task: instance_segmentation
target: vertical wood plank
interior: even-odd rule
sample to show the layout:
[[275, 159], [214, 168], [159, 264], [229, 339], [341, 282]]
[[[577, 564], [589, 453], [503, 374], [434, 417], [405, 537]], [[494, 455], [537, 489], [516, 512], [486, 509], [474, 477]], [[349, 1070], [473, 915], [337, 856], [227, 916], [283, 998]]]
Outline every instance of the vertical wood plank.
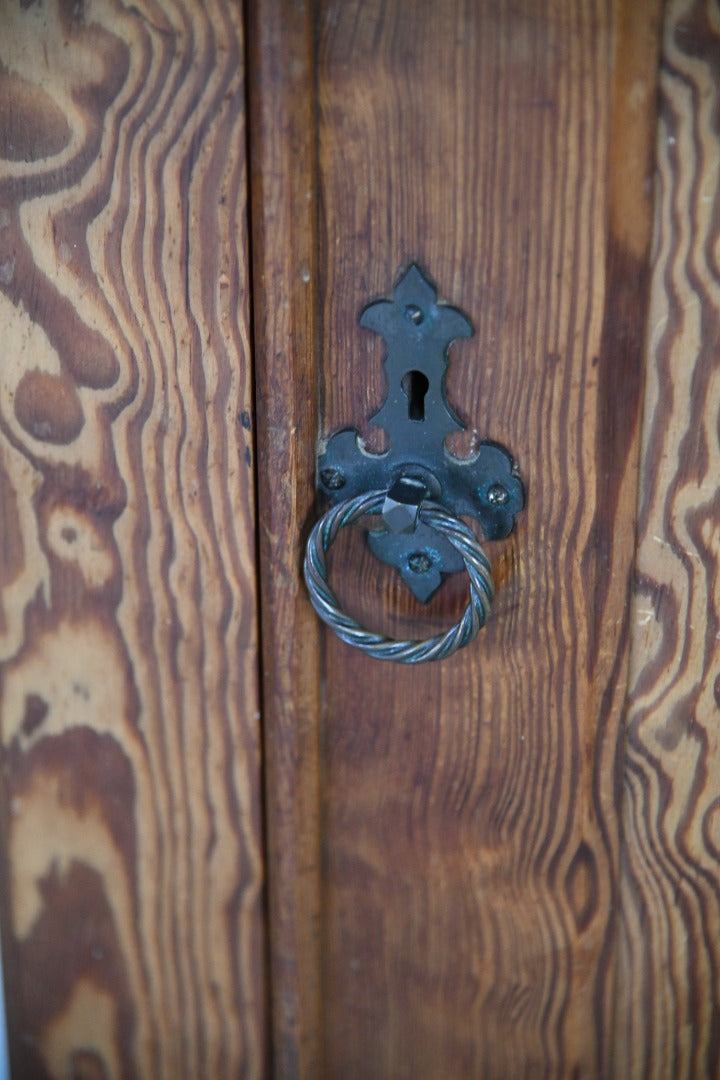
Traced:
[[720, 274], [717, 257], [720, 228], [720, 18], [715, 3], [672, 0], [667, 6], [662, 55], [655, 250], [648, 326], [637, 571], [632, 610], [631, 693], [623, 783], [622, 913], [617, 986], [616, 1076], [678, 1079], [717, 1075], [720, 1051], [720, 578], [718, 571], [720, 552]]
[[[587, 3], [333, 3], [319, 4], [318, 49], [323, 434], [347, 423], [362, 424], [383, 399], [382, 344], [357, 326], [358, 311], [369, 298], [388, 293], [400, 268], [417, 259], [433, 275], [444, 297], [473, 315], [476, 338], [452, 347], [448, 398], [470, 424], [470, 441], [491, 436], [512, 448], [529, 483], [528, 505], [513, 538], [490, 548], [499, 588], [494, 617], [475, 646], [440, 664], [412, 669], [374, 662], [332, 639], [327, 641], [324, 841], [327, 849], [325, 982], [328, 1072], [346, 1077], [603, 1075], [609, 1067], [613, 1005], [613, 945], [619, 840], [616, 808], [619, 718], [626, 688], [629, 568], [633, 550], [642, 354], [658, 6]], [[394, 578], [366, 554], [360, 538], [341, 537], [330, 572], [347, 608], [372, 628], [421, 637], [449, 624], [464, 605], [465, 582], [453, 580], [427, 610], [413, 604]]]
[[320, 798], [322, 717], [321, 659], [318, 623], [306, 597], [301, 571], [303, 548], [313, 504], [317, 429], [317, 218], [314, 38], [311, 3], [265, 0], [249, 7], [253, 290], [258, 426], [260, 557], [262, 610], [264, 743], [266, 754], [266, 795], [274, 1074], [284, 1080], [296, 1077], [314, 1078], [323, 1075], [321, 956], [321, 837]]
[[243, 40], [240, 7], [230, 2], [59, 0], [20, 4], [3, 0], [0, 9], [0, 317], [3, 360], [0, 381], [0, 561], [2, 913], [13, 1063], [17, 1077], [229, 1077], [263, 1075], [266, 1060], [251, 394], [249, 354]]

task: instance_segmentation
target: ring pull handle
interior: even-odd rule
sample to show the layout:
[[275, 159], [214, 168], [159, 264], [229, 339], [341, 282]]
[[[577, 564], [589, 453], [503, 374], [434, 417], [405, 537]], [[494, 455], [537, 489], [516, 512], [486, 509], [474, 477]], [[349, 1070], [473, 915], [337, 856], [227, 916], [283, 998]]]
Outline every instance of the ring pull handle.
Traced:
[[411, 664], [444, 658], [471, 642], [487, 619], [494, 593], [494, 588], [490, 564], [479, 542], [470, 528], [439, 505], [427, 501], [419, 506], [419, 520], [445, 538], [460, 555], [469, 579], [470, 599], [461, 619], [446, 632], [423, 640], [396, 640], [367, 630], [342, 610], [335, 594], [329, 584], [325, 556], [340, 529], [363, 517], [381, 513], [387, 498], [387, 492], [374, 491], [342, 502], [327, 512], [315, 525], [307, 543], [304, 567], [304, 574], [312, 605], [319, 616], [341, 640], [362, 650], [376, 659], [390, 659]]
[[[471, 459], [458, 460], [444, 448], [446, 435], [465, 428], [446, 401], [444, 385], [449, 346], [455, 338], [471, 336], [471, 323], [460, 310], [438, 301], [437, 290], [414, 263], [398, 280], [391, 298], [374, 301], [361, 312], [360, 324], [382, 335], [388, 346], [385, 362], [388, 384], [387, 399], [372, 421], [386, 429], [391, 448], [381, 455], [367, 452], [356, 429], [344, 429], [330, 436], [318, 461], [318, 488], [333, 506], [314, 526], [306, 548], [304, 574], [313, 607], [320, 617], [342, 640], [377, 658], [412, 663], [443, 658], [471, 642], [487, 619], [494, 591], [490, 564], [473, 531], [460, 518], [475, 517], [489, 541], [508, 536], [524, 503], [523, 485], [511, 454], [497, 442], [482, 441]], [[462, 618], [446, 632], [424, 640], [394, 640], [363, 628], [342, 610], [329, 584], [325, 556], [339, 529], [364, 517], [381, 513], [384, 528], [368, 533], [369, 546], [376, 557], [395, 567], [418, 600], [426, 603], [449, 573], [466, 570], [471, 596]]]

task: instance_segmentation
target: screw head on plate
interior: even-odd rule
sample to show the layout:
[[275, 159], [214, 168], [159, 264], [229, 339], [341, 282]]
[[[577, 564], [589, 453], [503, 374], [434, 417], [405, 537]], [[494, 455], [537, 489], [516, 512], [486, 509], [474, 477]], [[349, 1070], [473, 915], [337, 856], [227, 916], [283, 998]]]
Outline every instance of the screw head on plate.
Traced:
[[320, 474], [320, 479], [323, 485], [330, 490], [338, 490], [345, 486], [346, 481], [344, 474], [341, 470], [335, 467], [331, 467], [323, 470]]
[[408, 556], [408, 567], [414, 573], [419, 574], [423, 574], [432, 568], [433, 562], [429, 555], [423, 551], [419, 551], [413, 553]]
[[508, 502], [509, 494], [507, 490], [500, 484], [494, 484], [488, 489], [486, 498], [488, 503], [493, 506], [503, 506]]

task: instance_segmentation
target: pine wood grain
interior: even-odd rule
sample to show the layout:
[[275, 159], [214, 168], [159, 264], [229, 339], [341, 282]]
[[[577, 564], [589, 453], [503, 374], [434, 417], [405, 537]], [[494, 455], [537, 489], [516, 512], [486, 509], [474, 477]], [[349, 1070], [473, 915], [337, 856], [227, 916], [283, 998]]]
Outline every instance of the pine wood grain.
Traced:
[[[476, 337], [452, 347], [448, 399], [470, 425], [469, 440], [491, 436], [511, 447], [528, 482], [528, 505], [512, 539], [490, 548], [499, 589], [493, 617], [475, 646], [440, 664], [411, 669], [372, 661], [331, 638], [327, 640], [323, 839], [326, 850], [324, 975], [328, 1075], [345, 1077], [532, 1076], [605, 1075], [611, 1058], [614, 982], [613, 956], [619, 844], [616, 798], [619, 722], [626, 687], [629, 571], [633, 551], [658, 20], [657, 6], [598, 3], [321, 3], [318, 37], [320, 236], [321, 433], [364, 421], [383, 399], [382, 344], [356, 324], [364, 302], [389, 292], [399, 270], [415, 259], [431, 273], [444, 297], [473, 316]], [[414, 604], [355, 536], [338, 540], [330, 572], [348, 609], [374, 628], [420, 637], [436, 631], [460, 613], [466, 586], [459, 578], [426, 610]]]
[[225, 0], [116, 4], [114, 0], [3, 2], [0, 6], [0, 338], [0, 560], [2, 915], [12, 1057], [17, 1077], [251, 1077], [265, 1071], [265, 1027], [251, 395], [249, 363], [245, 139], [241, 10]]
[[717, 1076], [720, 1063], [720, 579], [718, 571], [720, 551], [720, 274], [717, 257], [720, 228], [720, 20], [714, 3], [671, 0], [667, 7], [662, 56], [661, 100], [657, 147], [657, 218], [646, 360], [647, 371], [642, 448], [637, 575], [632, 608], [631, 692], [623, 783], [622, 915], [617, 988], [617, 1033], [615, 1075], [675, 1079]]

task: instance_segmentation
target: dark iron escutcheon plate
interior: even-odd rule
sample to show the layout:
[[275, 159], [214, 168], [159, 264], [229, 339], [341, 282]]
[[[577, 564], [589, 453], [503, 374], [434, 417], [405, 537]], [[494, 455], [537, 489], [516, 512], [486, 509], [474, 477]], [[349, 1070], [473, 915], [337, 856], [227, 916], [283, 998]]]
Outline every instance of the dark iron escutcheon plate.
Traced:
[[447, 403], [444, 386], [449, 347], [455, 339], [473, 335], [471, 323], [459, 309], [437, 301], [437, 290], [414, 263], [400, 278], [391, 297], [370, 303], [360, 315], [360, 325], [379, 333], [388, 345], [385, 366], [389, 390], [384, 404], [371, 420], [386, 430], [391, 446], [383, 455], [366, 452], [356, 429], [344, 429], [332, 435], [318, 461], [318, 486], [333, 504], [374, 489], [391, 491], [383, 516], [385, 528], [371, 531], [367, 537], [373, 553], [381, 560], [396, 567], [415, 596], [425, 603], [442, 583], [443, 575], [463, 569], [463, 563], [454, 548], [432, 528], [417, 522], [417, 504], [427, 497], [457, 515], [477, 518], [487, 540], [501, 539], [509, 534], [524, 503], [524, 489], [512, 456], [503, 446], [488, 440], [481, 443], [473, 457], [462, 460], [448, 453], [443, 443], [449, 433], [466, 428]]

